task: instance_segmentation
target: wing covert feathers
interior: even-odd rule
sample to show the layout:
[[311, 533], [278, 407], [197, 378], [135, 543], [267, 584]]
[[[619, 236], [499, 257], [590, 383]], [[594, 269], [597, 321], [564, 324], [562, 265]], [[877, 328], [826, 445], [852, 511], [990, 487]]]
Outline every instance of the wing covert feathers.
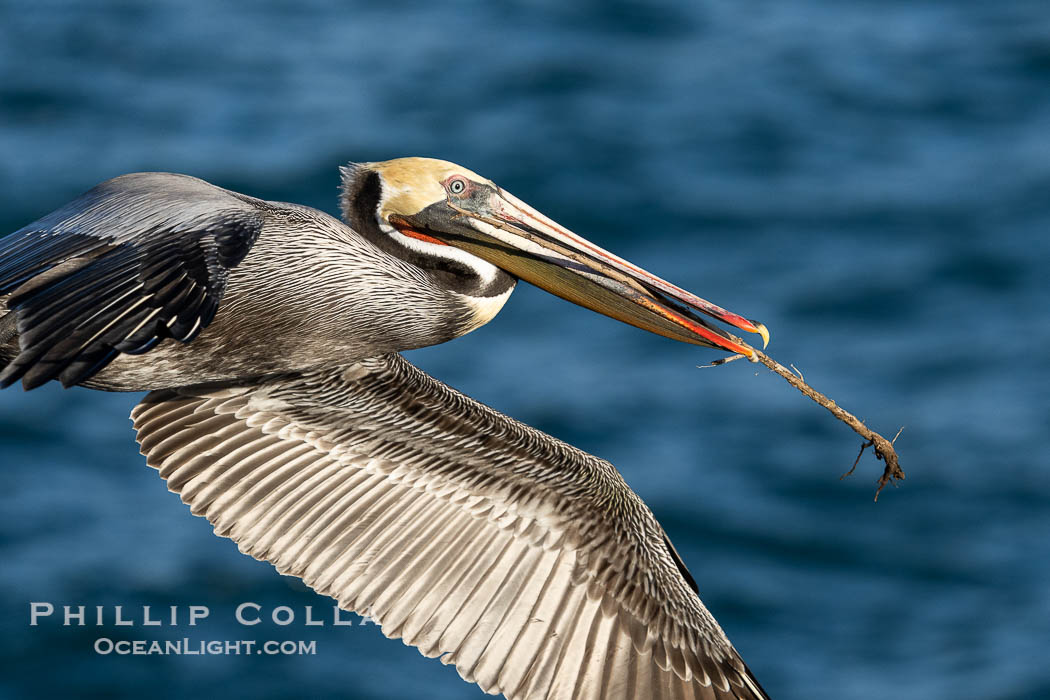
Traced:
[[136, 173], [104, 182], [64, 207], [0, 240], [0, 297], [8, 296], [6, 308], [16, 317], [20, 351], [6, 366], [0, 365], [0, 388], [21, 380], [28, 390], [57, 377], [67, 387], [90, 378], [120, 353], [139, 354], [147, 351], [167, 337], [187, 343], [212, 321], [226, 285], [228, 271], [242, 261], [262, 228], [263, 212], [253, 201], [187, 176], [164, 173]]
[[143, 454], [195, 514], [207, 517], [219, 535], [232, 538], [242, 551], [336, 599], [341, 607], [374, 618], [386, 634], [456, 667], [461, 676], [490, 693], [514, 699], [710, 699], [767, 697], [679, 571], [655, 519], [611, 465], [514, 421], [444, 386], [395, 354], [363, 361], [348, 368], [270, 379], [254, 386], [189, 388], [150, 393], [132, 414]]

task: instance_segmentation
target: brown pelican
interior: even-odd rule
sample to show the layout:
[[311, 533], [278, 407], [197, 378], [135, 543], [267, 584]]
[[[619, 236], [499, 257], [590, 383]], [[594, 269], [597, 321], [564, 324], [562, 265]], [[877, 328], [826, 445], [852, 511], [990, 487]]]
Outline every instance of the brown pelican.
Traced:
[[0, 242], [0, 384], [33, 388], [50, 380], [108, 390], [151, 391], [132, 414], [142, 452], [174, 493], [242, 550], [379, 623], [384, 633], [455, 666], [463, 678], [509, 698], [763, 698], [767, 697], [698, 596], [696, 584], [653, 515], [612, 465], [483, 406], [416, 369], [397, 353], [446, 341], [487, 323], [501, 308], [520, 278], [591, 309], [669, 338], [751, 356], [750, 348], [699, 315], [769, 338], [764, 327], [688, 293], [575, 235], [479, 175], [446, 161], [405, 158], [343, 167], [341, 206], [345, 223], [308, 207], [251, 198], [182, 174], [142, 173], [115, 177]]

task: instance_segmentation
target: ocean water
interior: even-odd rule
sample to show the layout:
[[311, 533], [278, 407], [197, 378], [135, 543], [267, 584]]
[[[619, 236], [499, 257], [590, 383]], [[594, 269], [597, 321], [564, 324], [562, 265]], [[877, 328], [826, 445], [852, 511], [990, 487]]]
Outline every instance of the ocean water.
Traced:
[[[484, 174], [568, 227], [669, 280], [770, 327], [769, 352], [886, 436], [905, 426], [897, 443], [907, 479], [872, 503], [879, 466], [867, 455], [851, 478], [839, 481], [861, 446], [857, 436], [768, 371], [744, 362], [697, 370], [719, 355], [637, 331], [522, 285], [491, 324], [447, 345], [408, 353], [425, 370], [484, 402], [613, 462], [661, 520], [698, 582], [704, 600], [773, 698], [1050, 699], [1050, 284], [1050, 6], [1041, 1], [557, 2], [127, 2], [61, 3], [0, 1], [0, 232], [13, 231], [108, 177], [143, 169], [185, 172], [254, 195], [335, 210], [338, 164], [421, 154], [453, 160]], [[0, 694], [9, 697], [481, 698], [452, 671], [366, 625], [334, 626], [329, 602], [240, 553], [181, 505], [138, 455], [126, 416], [140, 396], [47, 388], [0, 391]], [[314, 640], [314, 655], [126, 656], [93, 652], [97, 638]], [[294, 624], [241, 627], [233, 612], [244, 601], [293, 608]], [[113, 605], [130, 617], [180, 606], [178, 626], [115, 626]], [[88, 625], [60, 625], [61, 605], [86, 605]], [[51, 602], [59, 612], [30, 626], [32, 602]], [[192, 604], [212, 611], [196, 628], [185, 619]], [[91, 625], [96, 605], [106, 606], [105, 625]], [[327, 624], [305, 626], [305, 607]]]

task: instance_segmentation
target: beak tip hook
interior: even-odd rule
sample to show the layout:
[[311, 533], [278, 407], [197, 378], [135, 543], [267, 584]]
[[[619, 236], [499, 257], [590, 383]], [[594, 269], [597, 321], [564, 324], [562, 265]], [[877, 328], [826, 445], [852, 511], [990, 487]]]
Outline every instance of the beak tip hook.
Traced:
[[763, 350], [767, 347], [770, 339], [770, 334], [768, 330], [764, 324], [754, 321], [750, 321], [755, 327], [755, 331], [762, 337], [763, 341]]

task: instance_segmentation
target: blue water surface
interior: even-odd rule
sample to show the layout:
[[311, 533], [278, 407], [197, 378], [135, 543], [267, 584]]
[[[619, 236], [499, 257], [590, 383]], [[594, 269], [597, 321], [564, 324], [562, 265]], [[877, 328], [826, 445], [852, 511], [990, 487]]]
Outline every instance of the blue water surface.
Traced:
[[[719, 355], [637, 331], [523, 285], [492, 324], [447, 345], [409, 353], [412, 362], [485, 403], [613, 462], [657, 514], [698, 581], [703, 598], [773, 698], [1028, 699], [1050, 697], [1050, 284], [1050, 7], [1044, 1], [744, 0], [733, 2], [192, 2], [6, 2], [0, 3], [0, 234], [15, 230], [107, 177], [143, 169], [186, 172], [245, 193], [336, 210], [337, 165], [413, 154], [446, 158], [478, 171], [577, 232], [710, 300], [764, 322], [772, 331], [771, 353], [885, 435], [906, 427], [897, 443], [908, 480], [871, 502], [880, 465], [865, 456], [853, 477], [840, 481], [861, 446], [858, 436], [767, 371], [745, 362], [697, 370]], [[137, 453], [127, 415], [140, 396], [47, 388], [0, 391], [0, 693], [9, 697], [464, 698], [482, 695], [441, 665], [364, 625], [330, 625], [331, 603], [216, 537], [172, 495]], [[98, 639], [314, 639], [315, 656], [120, 656], [92, 651]], [[113, 625], [114, 604], [141, 619], [141, 607], [208, 606], [212, 614], [197, 627]], [[242, 628], [232, 613], [244, 601], [293, 608], [296, 623]], [[30, 627], [31, 602], [88, 606], [88, 625], [64, 627], [54, 616]], [[304, 626], [306, 605], [329, 625]], [[108, 611], [102, 627], [92, 624], [96, 605]]]

